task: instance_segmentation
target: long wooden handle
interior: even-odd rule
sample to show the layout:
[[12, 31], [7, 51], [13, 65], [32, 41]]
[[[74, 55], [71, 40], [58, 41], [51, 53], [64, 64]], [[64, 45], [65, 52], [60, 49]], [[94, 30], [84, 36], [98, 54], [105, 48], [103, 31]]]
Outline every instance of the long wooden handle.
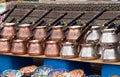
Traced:
[[105, 12], [108, 10], [106, 9], [103, 10], [96, 15], [87, 22], [86, 25], [88, 25], [92, 22], [99, 17]]
[[9, 9], [5, 11], [0, 14], [0, 16], [1, 16], [9, 12], [10, 10]]
[[81, 14], [77, 16], [67, 24], [68, 26], [73, 24], [73, 23], [84, 15], [85, 15], [85, 12], [81, 13]]
[[[65, 13], [61, 15], [50, 24], [51, 26], [53, 25], [57, 26], [54, 24], [56, 24], [69, 13], [65, 12]], [[50, 28], [46, 31], [49, 32], [53, 29], [51, 28]]]
[[107, 26], [108, 29], [113, 28], [115, 28], [116, 24], [112, 23]]
[[17, 5], [15, 5], [8, 13], [2, 21], [3, 22], [5, 22], [10, 15], [15, 9], [16, 7], [17, 9]]
[[23, 16], [18, 22], [19, 25], [26, 17], [27, 17], [37, 8], [35, 7], [33, 7], [30, 11]]
[[50, 9], [42, 15], [39, 19], [35, 21], [35, 25], [36, 24], [46, 16], [51, 12], [52, 12], [53, 9]]
[[[76, 17], [67, 24], [67, 26], [70, 26], [74, 24], [72, 23], [75, 23], [77, 19], [81, 18], [84, 14], [85, 15], [84, 11], [83, 13], [82, 13]], [[62, 31], [65, 32], [70, 28], [66, 28]]]
[[53, 25], [59, 21], [63, 18], [68, 14], [66, 11], [65, 13], [61, 15], [53, 21], [50, 25]]
[[86, 27], [81, 34], [77, 39], [76, 42], [79, 42], [83, 37], [84, 39], [85, 34], [89, 31], [87, 30], [91, 30], [89, 29], [93, 26], [91, 25], [90, 25]]
[[42, 21], [41, 21], [34, 26], [33, 25], [32, 31], [34, 31], [36, 27], [41, 25], [41, 24], [45, 22], [43, 19]]
[[105, 22], [104, 27], [106, 27], [111, 23], [120, 17], [120, 15], [118, 15], [116, 16], [106, 23]]

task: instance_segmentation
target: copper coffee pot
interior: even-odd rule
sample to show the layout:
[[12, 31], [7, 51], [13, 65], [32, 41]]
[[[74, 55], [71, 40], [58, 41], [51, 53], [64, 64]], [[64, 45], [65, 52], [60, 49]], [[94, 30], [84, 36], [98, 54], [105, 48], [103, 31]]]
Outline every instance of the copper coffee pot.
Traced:
[[45, 51], [44, 52], [45, 56], [50, 57], [57, 57], [61, 54], [58, 53], [60, 53], [60, 49], [59, 45], [57, 41], [46, 41]]
[[4, 23], [4, 26], [1, 32], [1, 37], [4, 38], [10, 39], [14, 38], [15, 32], [15, 23]]
[[63, 30], [62, 32], [63, 26], [59, 26], [61, 25], [57, 26], [53, 26], [52, 29], [53, 27], [51, 35], [50, 40], [58, 41], [62, 41], [64, 37]]
[[19, 29], [17, 34], [17, 38], [22, 40], [26, 40], [29, 39], [29, 38], [32, 33], [31, 29], [31, 25], [29, 24], [20, 24], [22, 25], [18, 25]]
[[34, 36], [32, 37], [36, 40], [45, 40], [45, 36], [47, 35], [46, 30], [46, 26], [37, 26], [34, 31]]
[[23, 40], [17, 39], [12, 41], [12, 45], [11, 52], [16, 55], [23, 55], [27, 53], [27, 49], [26, 42]]
[[69, 26], [68, 35], [67, 33], [66, 37], [67, 35], [66, 40], [69, 41], [73, 42], [80, 36], [81, 32], [82, 26], [76, 25], [72, 26]]
[[30, 40], [28, 43], [28, 54], [32, 56], [36, 56], [43, 55], [43, 48], [42, 43], [38, 40]]
[[11, 45], [9, 39], [3, 38], [1, 38], [0, 41], [0, 53], [9, 53], [11, 48]]

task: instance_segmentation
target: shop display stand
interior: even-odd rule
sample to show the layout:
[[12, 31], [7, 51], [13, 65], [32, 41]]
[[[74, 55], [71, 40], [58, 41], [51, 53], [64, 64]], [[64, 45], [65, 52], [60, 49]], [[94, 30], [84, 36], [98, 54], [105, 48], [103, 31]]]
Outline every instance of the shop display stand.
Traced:
[[75, 58], [69, 59], [58, 57], [46, 57], [45, 55], [39, 56], [30, 56], [26, 54], [27, 55], [14, 55], [11, 53], [6, 53], [1, 55], [5, 55], [14, 56], [22, 57], [26, 57], [39, 58], [48, 58], [55, 59], [68, 60], [73, 61], [86, 62], [93, 63], [106, 64], [119, 65], [120, 65], [120, 62], [114, 62], [110, 63], [106, 62], [103, 62], [102, 59], [98, 58], [100, 59], [90, 60], [82, 60], [79, 58]]
[[[15, 17], [16, 19], [20, 17], [26, 10], [31, 8], [32, 7], [34, 6], [32, 5], [36, 5], [38, 6], [37, 10], [28, 17], [28, 20], [26, 17], [26, 21], [32, 21], [36, 19], [41, 13], [43, 11], [38, 11], [41, 10], [45, 10], [51, 8], [55, 11], [56, 12], [54, 12], [46, 17], [45, 20], [48, 20], [50, 23], [52, 18], [53, 19], [57, 17], [54, 17], [58, 15], [55, 15], [57, 11], [57, 14], [60, 14], [66, 11], [69, 12], [68, 17], [67, 15], [63, 21], [65, 20], [67, 22], [75, 16], [75, 15], [80, 13], [83, 12], [83, 11], [87, 13], [87, 15], [82, 17], [81, 20], [78, 20], [78, 24], [79, 23], [83, 22], [81, 23], [87, 22], [85, 21], [89, 19], [95, 15], [99, 10], [100, 12], [100, 10], [105, 8], [109, 10], [109, 11], [104, 14], [95, 21], [94, 24], [98, 24], [99, 22], [99, 25], [103, 25], [103, 23], [110, 19], [118, 14], [120, 14], [120, 6], [119, 8], [120, 2], [110, 2], [112, 1], [108, 2], [104, 1], [98, 2], [93, 1], [91, 2], [87, 1], [89, 2], [56, 2], [52, 1], [54, 2], [44, 2], [40, 3], [36, 2], [10, 2], [7, 8], [11, 8], [13, 6], [17, 4], [18, 5], [18, 9], [10, 16], [9, 15], [8, 22], [11, 18]], [[103, 62], [101, 58], [94, 60], [81, 60], [80, 58], [64, 59], [66, 58], [56, 57], [47, 57], [43, 55], [39, 56], [29, 56], [28, 54], [24, 55], [14, 55], [11, 53], [4, 53], [6, 54], [1, 54], [4, 55], [13, 56], [24, 57], [41, 58], [43, 58], [58, 59], [63, 60], [76, 61], [83, 62], [96, 63], [101, 64], [118, 65], [120, 65], [120, 61], [118, 62], [111, 63]], [[119, 19], [115, 21], [115, 23], [119, 23]], [[20, 9], [26, 9], [24, 11], [22, 10], [22, 12]], [[20, 14], [20, 10], [21, 12]]]

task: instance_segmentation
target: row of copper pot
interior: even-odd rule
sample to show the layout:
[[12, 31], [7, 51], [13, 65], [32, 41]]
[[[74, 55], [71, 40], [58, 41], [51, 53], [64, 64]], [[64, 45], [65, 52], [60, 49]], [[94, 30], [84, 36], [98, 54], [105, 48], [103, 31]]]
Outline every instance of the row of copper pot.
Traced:
[[[96, 59], [100, 57], [98, 53], [98, 50], [94, 44], [82, 44], [82, 46], [81, 50], [77, 51], [76, 48], [77, 45], [72, 44], [74, 43], [68, 42], [62, 43], [61, 47], [60, 44], [56, 41], [47, 41], [44, 43], [45, 42], [41, 42], [38, 40], [31, 40], [27, 42], [26, 42], [22, 40], [17, 39], [10, 42], [8, 39], [1, 38], [0, 41], [0, 53], [10, 53], [10, 52], [14, 54], [15, 55], [21, 55], [28, 54], [32, 56], [37, 56], [44, 55], [48, 57], [56, 57], [61, 56], [63, 58], [74, 58], [79, 56], [81, 59], [86, 60]], [[111, 62], [118, 61], [119, 61], [119, 55], [118, 57], [119, 53], [117, 47], [112, 45], [110, 45], [106, 47], [103, 51], [102, 57], [103, 61]]]
[[[34, 33], [33, 31], [32, 33], [31, 25], [29, 24], [22, 24], [18, 26], [19, 28], [18, 32], [14, 31], [16, 30], [15, 27], [15, 23], [8, 23], [4, 24], [4, 27], [1, 33], [1, 37], [4, 38], [5, 38], [9, 39], [14, 38], [15, 34], [17, 38], [20, 39], [24, 40], [29, 39], [29, 38], [32, 34], [33, 33], [33, 38], [37, 40], [41, 40], [44, 39], [47, 34], [46, 30], [46, 26], [39, 26], [35, 28]], [[101, 34], [100, 27], [98, 26], [93, 26], [88, 32], [86, 35], [85, 40], [87, 43], [90, 42], [98, 42], [100, 40], [101, 43], [114, 43], [112, 42], [116, 43], [118, 42], [118, 38], [116, 33], [115, 35], [115, 29], [103, 29], [102, 32], [102, 36]], [[67, 36], [66, 39], [68, 41], [74, 41], [79, 37], [80, 33], [81, 35], [82, 27], [77, 25], [75, 26], [70, 26], [68, 32], [66, 36]], [[51, 35], [50, 39], [55, 40], [63, 40], [65, 35], [63, 31], [63, 26], [54, 26], [51, 28], [53, 28], [51, 32], [52, 32]]]
[[[34, 31], [32, 31], [31, 26], [30, 24], [24, 24], [18, 25], [18, 30], [16, 33], [15, 24], [16, 23], [5, 23], [3, 28], [1, 32], [1, 37], [4, 38], [10, 39], [14, 38], [15, 34], [17, 38], [23, 40], [25, 40], [29, 38], [32, 34], [32, 32], [34, 36], [33, 37], [34, 39], [41, 40], [44, 38], [45, 38], [45, 37], [47, 34], [46, 30], [46, 26], [40, 26], [36, 27]], [[64, 32], [61, 30], [63, 30], [63, 26], [54, 26], [51, 28], [53, 28], [51, 32], [52, 32], [51, 35], [50, 39], [55, 40], [63, 40], [64, 36]], [[71, 26], [69, 27], [70, 29], [67, 35], [67, 40], [74, 41], [77, 39], [81, 32], [81, 26]]]

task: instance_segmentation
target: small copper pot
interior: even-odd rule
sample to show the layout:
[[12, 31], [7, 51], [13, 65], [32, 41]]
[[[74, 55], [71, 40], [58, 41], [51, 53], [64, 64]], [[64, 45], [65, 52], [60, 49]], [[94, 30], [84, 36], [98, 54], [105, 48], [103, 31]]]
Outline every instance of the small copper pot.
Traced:
[[5, 23], [3, 29], [1, 33], [1, 37], [3, 38], [12, 39], [14, 37], [15, 33], [15, 23]]
[[46, 32], [46, 26], [39, 26], [35, 28], [34, 35], [34, 39], [37, 40], [44, 40], [47, 33]]
[[38, 40], [30, 40], [28, 43], [28, 54], [32, 56], [44, 55], [43, 54], [43, 50], [42, 43]]
[[14, 40], [13, 39], [12, 46], [11, 52], [16, 55], [23, 55], [27, 53], [27, 51], [26, 42], [22, 40], [18, 39]]
[[73, 42], [79, 37], [81, 33], [81, 28], [83, 27], [79, 26], [75, 25], [76, 26], [70, 26], [69, 29], [66, 40], [72, 42]]
[[10, 46], [10, 41], [8, 39], [2, 38], [0, 40], [0, 53], [9, 53], [10, 52], [11, 44]]
[[64, 37], [63, 30], [62, 32], [63, 26], [53, 26], [52, 29], [52, 33], [50, 39], [56, 41], [62, 41]]
[[59, 45], [57, 41], [46, 41], [46, 45], [45, 50], [44, 52], [45, 56], [50, 57], [58, 57], [60, 54], [60, 49]]
[[26, 40], [29, 39], [29, 38], [32, 33], [31, 29], [31, 25], [29, 24], [21, 24], [20, 26], [19, 24], [19, 29], [17, 34], [17, 38], [22, 40]]

